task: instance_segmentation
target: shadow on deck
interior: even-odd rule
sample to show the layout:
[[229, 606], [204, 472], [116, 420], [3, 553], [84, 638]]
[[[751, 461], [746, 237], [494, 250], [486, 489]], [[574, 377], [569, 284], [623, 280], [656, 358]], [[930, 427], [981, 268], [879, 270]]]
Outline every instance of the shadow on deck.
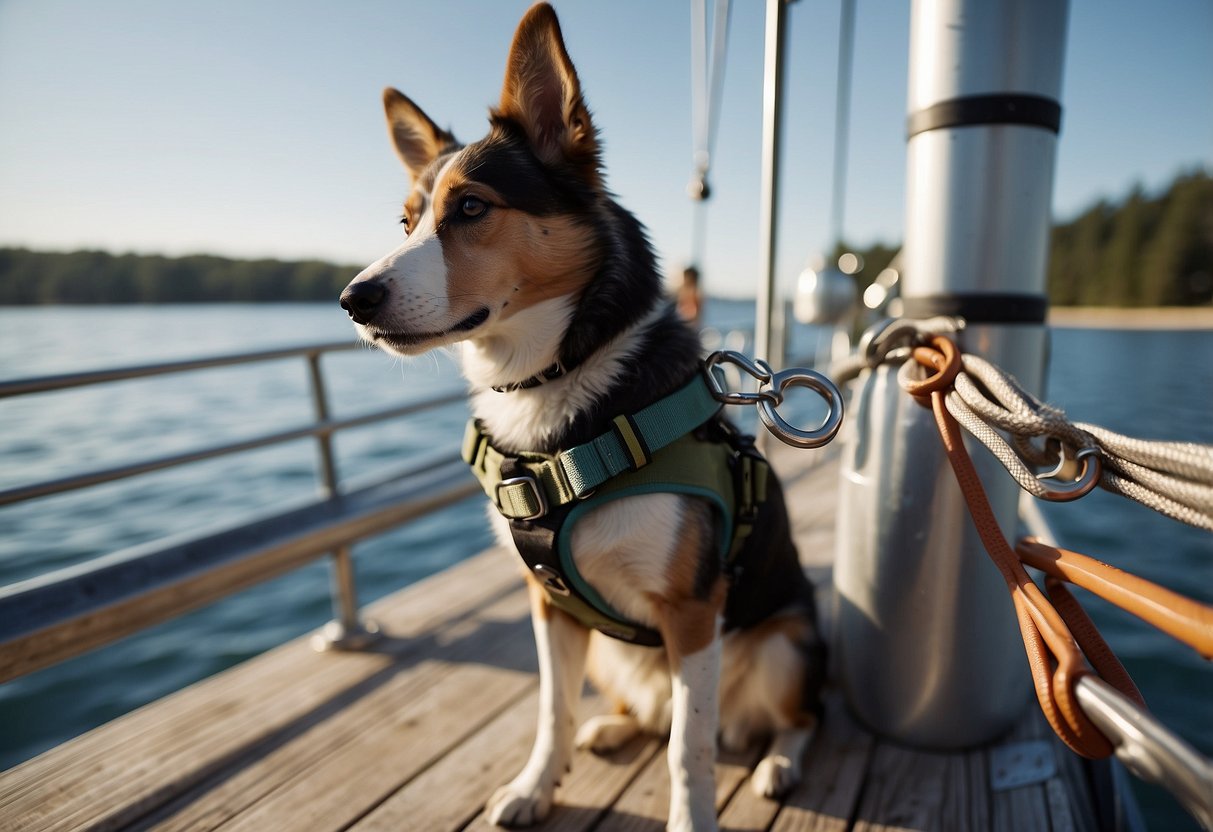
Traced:
[[[0, 775], [0, 829], [260, 830], [446, 830], [487, 828], [481, 813], [486, 798], [520, 769], [530, 749], [537, 706], [536, 662], [525, 592], [511, 557], [489, 550], [368, 608], [388, 637], [362, 653], [315, 653], [303, 638], [114, 721]], [[723, 756], [716, 767], [721, 828], [739, 830], [994, 829], [1093, 829], [1088, 790], [1080, 763], [1050, 736], [1034, 709], [1004, 746], [1039, 738], [1056, 759], [1056, 773], [1042, 782], [1001, 790], [991, 789], [991, 748], [948, 754], [909, 750], [875, 738], [850, 719], [837, 692], [830, 692], [825, 723], [806, 755], [804, 783], [781, 804], [755, 796], [748, 782], [759, 753]], [[605, 758], [580, 752], [543, 830], [663, 830], [668, 788], [663, 742], [641, 739]], [[787, 481], [796, 534], [806, 566], [820, 586], [828, 586], [838, 465], [832, 461], [805, 468], [810, 455], [788, 452], [774, 459]], [[602, 704], [587, 697], [583, 717]]]

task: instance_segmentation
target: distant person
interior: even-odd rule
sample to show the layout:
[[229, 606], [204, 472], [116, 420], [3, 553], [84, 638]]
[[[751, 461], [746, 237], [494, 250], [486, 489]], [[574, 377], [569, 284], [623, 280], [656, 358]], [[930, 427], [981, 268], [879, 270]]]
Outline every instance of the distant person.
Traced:
[[694, 266], [688, 266], [683, 270], [682, 281], [676, 292], [677, 310], [682, 317], [694, 326], [698, 326], [700, 322], [702, 299], [699, 284], [699, 270]]

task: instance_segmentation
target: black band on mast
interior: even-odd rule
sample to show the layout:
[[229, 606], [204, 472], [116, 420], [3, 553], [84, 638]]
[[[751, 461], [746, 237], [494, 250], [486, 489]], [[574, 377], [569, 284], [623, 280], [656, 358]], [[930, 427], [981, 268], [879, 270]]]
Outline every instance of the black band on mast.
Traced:
[[1044, 128], [1056, 134], [1060, 132], [1061, 106], [1056, 100], [1036, 95], [1012, 93], [960, 97], [940, 102], [911, 114], [907, 119], [907, 139], [925, 131], [953, 127], [1001, 124], [1017, 124]]
[[903, 298], [903, 316], [910, 318], [928, 318], [942, 315], [963, 317], [970, 324], [1044, 324], [1049, 303], [1045, 296], [1033, 294], [1001, 293], [948, 293]]

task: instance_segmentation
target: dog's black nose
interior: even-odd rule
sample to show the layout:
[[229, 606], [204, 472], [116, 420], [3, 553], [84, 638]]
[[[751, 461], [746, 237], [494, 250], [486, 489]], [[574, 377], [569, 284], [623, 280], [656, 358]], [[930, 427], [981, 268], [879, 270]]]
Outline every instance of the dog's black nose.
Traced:
[[385, 288], [381, 284], [371, 281], [354, 282], [346, 287], [340, 297], [340, 306], [347, 311], [351, 319], [356, 323], [364, 325], [370, 323], [378, 312], [387, 293]]

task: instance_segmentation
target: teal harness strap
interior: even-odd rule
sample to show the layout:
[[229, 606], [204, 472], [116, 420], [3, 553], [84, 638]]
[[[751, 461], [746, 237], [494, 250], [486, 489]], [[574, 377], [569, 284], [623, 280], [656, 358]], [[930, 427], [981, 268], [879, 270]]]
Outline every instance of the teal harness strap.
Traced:
[[558, 458], [570, 485], [579, 499], [612, 478], [626, 471], [643, 468], [655, 452], [701, 425], [717, 413], [723, 406], [713, 396], [704, 378], [697, 374], [692, 381], [679, 390], [630, 416], [616, 417], [614, 430], [560, 454]]
[[[659, 450], [702, 425], [718, 413], [722, 406], [714, 397], [704, 376], [697, 375], [680, 389], [634, 414], [615, 417], [612, 430], [555, 456], [525, 453], [512, 458], [494, 449], [482, 426], [475, 420], [469, 422], [463, 444], [462, 455], [488, 495], [505, 517], [514, 520], [532, 520], [543, 516], [554, 508], [581, 500], [618, 474], [644, 468]], [[507, 460], [520, 461], [522, 470], [509, 477], [501, 476], [501, 467]]]

